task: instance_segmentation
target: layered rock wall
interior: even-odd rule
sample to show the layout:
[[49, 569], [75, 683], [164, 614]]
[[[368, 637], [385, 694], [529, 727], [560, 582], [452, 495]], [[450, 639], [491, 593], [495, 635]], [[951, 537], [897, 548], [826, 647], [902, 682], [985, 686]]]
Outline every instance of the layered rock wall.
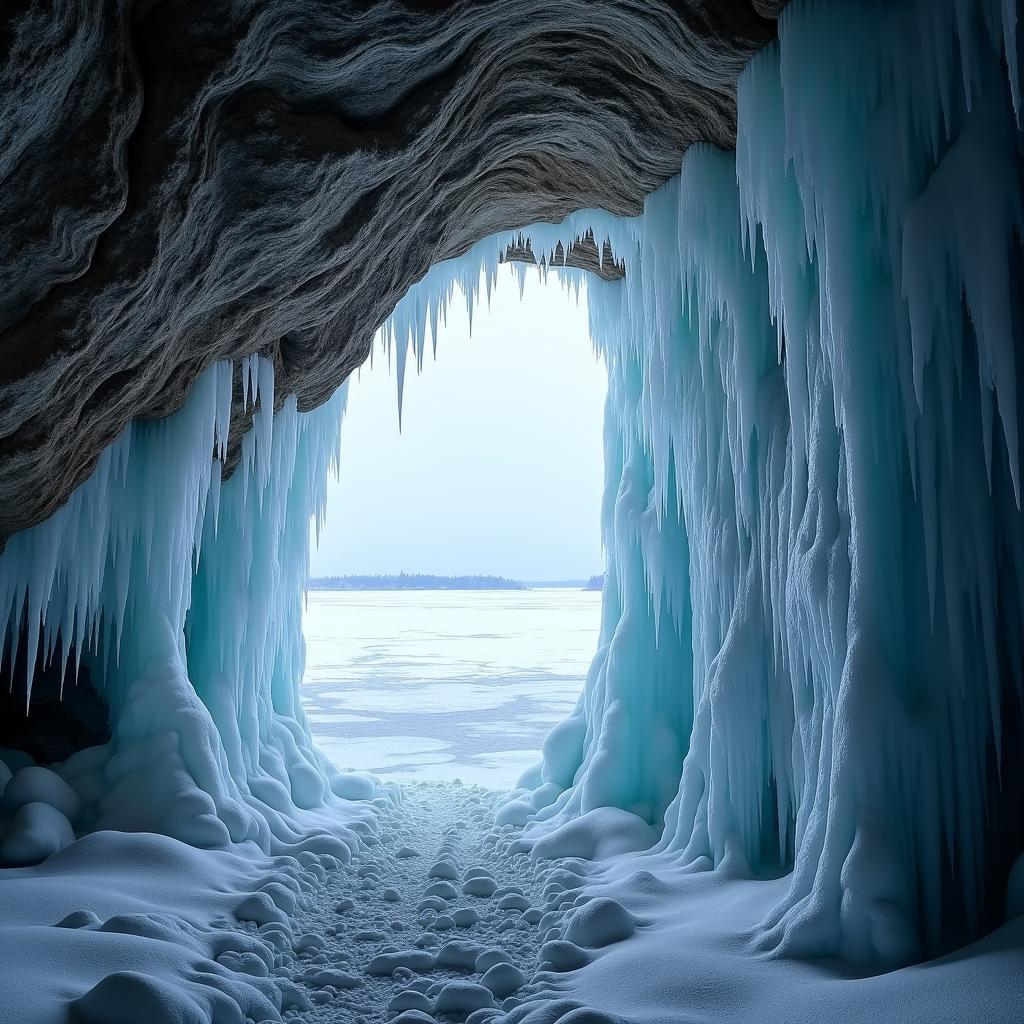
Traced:
[[[52, 4], [14, 0], [0, 13], [0, 540], [48, 516], [90, 472], [98, 455], [133, 417], [160, 417], [177, 409], [199, 374], [214, 362], [259, 352], [274, 362], [280, 396], [295, 393], [302, 409], [322, 403], [365, 356], [374, 330], [426, 268], [498, 230], [563, 217], [576, 208], [603, 207], [618, 215], [638, 213], [645, 196], [677, 171], [682, 152], [697, 139], [732, 148], [735, 134], [735, 80], [749, 57], [773, 35], [777, 0], [668, 3], [661, 0], [470, 0], [458, 3], [213, 0], [209, 3], [60, 0]], [[245, 416], [236, 378], [234, 418]]]

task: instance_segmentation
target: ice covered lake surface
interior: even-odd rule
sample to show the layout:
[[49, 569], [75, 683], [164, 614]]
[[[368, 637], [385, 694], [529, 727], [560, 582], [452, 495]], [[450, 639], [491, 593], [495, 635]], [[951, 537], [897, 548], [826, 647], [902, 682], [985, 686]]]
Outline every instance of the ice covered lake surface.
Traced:
[[538, 760], [544, 735], [573, 709], [598, 642], [601, 593], [562, 587], [517, 591], [311, 591], [304, 622], [307, 646], [303, 702], [316, 743], [338, 766], [373, 772], [392, 781], [461, 779], [496, 789], [511, 789], [523, 770]]

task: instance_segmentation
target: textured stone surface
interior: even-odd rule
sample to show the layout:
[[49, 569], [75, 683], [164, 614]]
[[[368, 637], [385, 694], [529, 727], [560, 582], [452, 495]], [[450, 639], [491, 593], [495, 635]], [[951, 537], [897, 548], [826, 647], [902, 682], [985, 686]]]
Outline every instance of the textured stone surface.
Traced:
[[0, 14], [0, 539], [52, 512], [91, 469], [97, 455], [133, 416], [161, 416], [178, 408], [194, 378], [212, 361], [260, 351], [276, 361], [280, 395], [296, 391], [303, 409], [323, 401], [365, 356], [373, 331], [432, 262], [456, 255], [495, 230], [563, 217], [575, 208], [601, 206], [619, 214], [635, 214], [646, 194], [675, 172], [684, 149], [696, 139], [732, 146], [735, 127], [734, 80], [752, 53], [774, 34], [775, 0], [501, 0], [350, 2], [339, 0], [205, 0], [201, 3], [113, 0], [6, 1]]

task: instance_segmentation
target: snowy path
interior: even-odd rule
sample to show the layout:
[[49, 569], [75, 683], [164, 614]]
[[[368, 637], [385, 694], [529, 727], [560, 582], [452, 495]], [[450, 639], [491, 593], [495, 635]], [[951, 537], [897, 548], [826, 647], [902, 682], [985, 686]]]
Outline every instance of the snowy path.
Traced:
[[[404, 800], [382, 815], [380, 833], [364, 836], [360, 850], [349, 865], [323, 876], [321, 887], [298, 901], [288, 936], [281, 934], [275, 973], [296, 983], [285, 1016], [310, 1023], [394, 1021], [398, 1024], [469, 1020], [470, 1024], [506, 1019], [505, 1013], [535, 995], [547, 1001], [552, 974], [539, 974], [543, 941], [561, 914], [558, 906], [573, 903], [577, 881], [550, 862], [537, 871], [527, 855], [514, 849], [518, 829], [494, 827], [493, 806], [499, 795], [474, 787], [425, 783], [404, 789]], [[273, 939], [274, 925], [259, 929], [264, 936]]]

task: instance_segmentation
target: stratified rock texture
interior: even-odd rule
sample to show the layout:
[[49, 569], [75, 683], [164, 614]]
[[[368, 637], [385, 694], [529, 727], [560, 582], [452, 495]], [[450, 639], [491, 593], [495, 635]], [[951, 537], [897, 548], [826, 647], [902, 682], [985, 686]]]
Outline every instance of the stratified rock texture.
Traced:
[[179, 406], [191, 382], [210, 362], [260, 351], [275, 361], [279, 395], [295, 391], [303, 409], [319, 404], [365, 358], [372, 335], [407, 287], [435, 261], [454, 256], [490, 233], [590, 207], [635, 214], [645, 195], [678, 170], [681, 154], [696, 139], [730, 147], [735, 139], [735, 79], [753, 52], [774, 34], [775, 0], [558, 0], [468, 0], [458, 3], [297, 0], [104, 0], [6, 1], [0, 17], [0, 539], [49, 515], [90, 471], [98, 454], [133, 416], [163, 416]]

